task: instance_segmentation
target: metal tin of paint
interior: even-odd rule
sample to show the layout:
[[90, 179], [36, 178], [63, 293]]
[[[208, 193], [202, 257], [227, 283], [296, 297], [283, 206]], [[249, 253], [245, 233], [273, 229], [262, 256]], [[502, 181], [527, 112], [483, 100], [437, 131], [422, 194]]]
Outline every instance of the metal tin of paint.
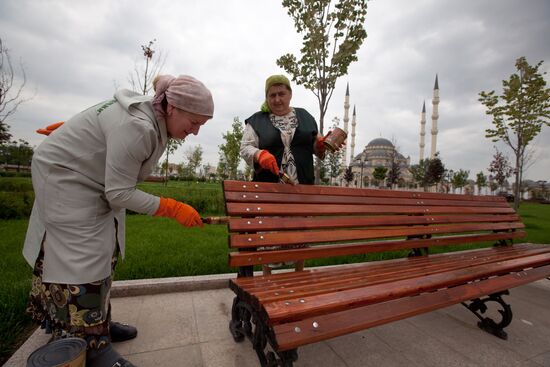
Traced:
[[49, 343], [35, 350], [27, 359], [27, 367], [85, 367], [86, 357], [86, 343], [84, 339], [71, 337], [72, 338], [64, 338]]
[[323, 143], [327, 149], [333, 152], [337, 151], [344, 142], [347, 137], [347, 133], [343, 130], [337, 127], [335, 127], [331, 132], [325, 139]]

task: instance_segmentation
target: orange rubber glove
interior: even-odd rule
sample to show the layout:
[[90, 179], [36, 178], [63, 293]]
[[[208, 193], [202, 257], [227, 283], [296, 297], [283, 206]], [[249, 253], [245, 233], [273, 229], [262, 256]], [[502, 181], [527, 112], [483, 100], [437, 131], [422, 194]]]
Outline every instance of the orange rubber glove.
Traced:
[[324, 136], [317, 136], [316, 142], [315, 149], [318, 153], [320, 157], [324, 157], [326, 151], [326, 147], [324, 144], [325, 139], [329, 136], [332, 131], [330, 131]]
[[46, 128], [43, 128], [36, 130], [37, 133], [45, 135], [50, 135], [51, 133], [65, 123], [61, 121], [47, 126]]
[[270, 153], [266, 150], [261, 150], [259, 155], [258, 156], [257, 160], [259, 165], [264, 169], [269, 170], [273, 173], [278, 176], [279, 174], [279, 168], [276, 161], [275, 157]]
[[203, 223], [197, 211], [191, 206], [175, 200], [174, 199], [161, 197], [160, 200], [160, 204], [158, 209], [154, 215], [159, 216], [168, 217], [176, 219], [180, 224], [186, 227], [194, 227], [196, 226], [203, 227]]

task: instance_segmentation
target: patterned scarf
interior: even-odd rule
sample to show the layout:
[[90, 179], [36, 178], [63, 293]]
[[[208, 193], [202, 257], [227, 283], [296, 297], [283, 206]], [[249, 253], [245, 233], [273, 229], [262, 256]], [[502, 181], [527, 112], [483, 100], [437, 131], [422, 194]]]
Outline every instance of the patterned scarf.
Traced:
[[296, 163], [290, 148], [295, 131], [298, 125], [298, 122], [295, 111], [293, 107], [288, 114], [281, 116], [270, 114], [270, 119], [274, 127], [280, 131], [282, 141], [284, 146], [284, 150], [280, 169], [290, 177], [294, 182], [298, 182]]

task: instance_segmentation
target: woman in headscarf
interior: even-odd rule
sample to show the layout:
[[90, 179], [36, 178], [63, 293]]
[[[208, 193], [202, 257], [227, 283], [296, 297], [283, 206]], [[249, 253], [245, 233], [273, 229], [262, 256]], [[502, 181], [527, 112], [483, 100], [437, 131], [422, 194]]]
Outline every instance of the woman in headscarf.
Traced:
[[[249, 165], [254, 167], [253, 181], [270, 182], [281, 182], [280, 172], [284, 172], [292, 182], [302, 184], [314, 184], [314, 175], [313, 154], [322, 159], [325, 157], [324, 137], [318, 133], [318, 128], [314, 117], [303, 108], [291, 107], [292, 89], [288, 78], [283, 75], [272, 75], [265, 81], [265, 101], [261, 107], [261, 111], [257, 112], [245, 120], [245, 127], [240, 149], [241, 156]], [[263, 267], [264, 275], [270, 274], [272, 268], [278, 267], [283, 264], [270, 264]], [[296, 270], [303, 270], [304, 261], [296, 261]]]
[[154, 79], [155, 97], [143, 96], [128, 90], [117, 91], [112, 99], [86, 109], [62, 124], [57, 124], [38, 131], [49, 135], [35, 151], [32, 162], [32, 176], [35, 200], [24, 245], [23, 254], [28, 263], [34, 267], [32, 288], [27, 310], [30, 315], [53, 333], [53, 340], [66, 335], [80, 337], [86, 340], [88, 348], [86, 366], [134, 366], [112, 349], [111, 342], [132, 339], [138, 334], [135, 327], [110, 321], [110, 291], [116, 260], [119, 254], [124, 258], [125, 244], [125, 209], [140, 213], [174, 218], [185, 227], [202, 226], [202, 221], [194, 208], [170, 198], [157, 197], [137, 189], [136, 185], [150, 175], [164, 151], [169, 138], [182, 139], [191, 134], [196, 135], [202, 125], [213, 116], [214, 106], [210, 91], [198, 79], [183, 75], [176, 77], [164, 75]]

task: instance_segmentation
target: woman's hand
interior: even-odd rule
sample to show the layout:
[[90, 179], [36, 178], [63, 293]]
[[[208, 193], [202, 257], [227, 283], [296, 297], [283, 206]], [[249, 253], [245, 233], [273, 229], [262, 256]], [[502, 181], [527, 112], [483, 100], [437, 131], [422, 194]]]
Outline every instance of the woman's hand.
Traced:
[[159, 207], [157, 211], [154, 215], [159, 216], [168, 217], [176, 219], [180, 224], [186, 227], [194, 227], [196, 226], [203, 227], [203, 223], [197, 211], [191, 206], [175, 200], [174, 199], [161, 197]]
[[258, 156], [257, 160], [259, 165], [264, 169], [271, 171], [273, 173], [278, 176], [279, 174], [279, 168], [277, 164], [277, 162], [274, 156], [266, 150], [261, 150], [259, 155]]

